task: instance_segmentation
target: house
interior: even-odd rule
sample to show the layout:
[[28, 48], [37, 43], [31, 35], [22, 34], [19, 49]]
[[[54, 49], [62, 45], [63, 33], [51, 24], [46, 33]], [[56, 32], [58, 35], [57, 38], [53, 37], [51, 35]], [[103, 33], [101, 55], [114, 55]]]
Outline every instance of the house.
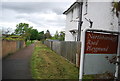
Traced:
[[[107, 30], [114, 31], [118, 31], [118, 19], [114, 11], [113, 10], [114, 7], [113, 6], [114, 3], [112, 2], [115, 0], [112, 0], [108, 2], [89, 2], [92, 0], [76, 0], [76, 2], [75, 2], [65, 11], [62, 13], [66, 15], [66, 20], [65, 37], [65, 41], [77, 41], [77, 40], [79, 37], [81, 41], [82, 39], [83, 34], [82, 36], [83, 29], [84, 30], [89, 28], [94, 29]], [[81, 27], [82, 28], [78, 29], [80, 25], [81, 23]], [[78, 31], [79, 29], [79, 33]]]

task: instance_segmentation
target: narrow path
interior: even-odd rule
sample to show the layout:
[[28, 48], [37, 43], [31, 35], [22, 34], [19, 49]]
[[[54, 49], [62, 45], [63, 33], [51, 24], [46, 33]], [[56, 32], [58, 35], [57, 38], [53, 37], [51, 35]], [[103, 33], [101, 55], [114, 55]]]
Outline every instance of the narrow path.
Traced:
[[34, 50], [34, 44], [31, 45], [22, 49], [18, 51], [12, 55], [8, 57], [7, 58], [2, 60], [2, 78], [5, 79], [32, 79], [31, 73], [30, 70], [30, 62], [33, 50]]

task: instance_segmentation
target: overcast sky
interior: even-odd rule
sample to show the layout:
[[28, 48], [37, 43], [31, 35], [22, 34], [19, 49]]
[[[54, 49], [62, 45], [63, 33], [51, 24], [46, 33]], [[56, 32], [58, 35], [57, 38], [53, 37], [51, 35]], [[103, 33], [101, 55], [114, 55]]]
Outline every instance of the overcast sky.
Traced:
[[21, 23], [21, 22], [30, 24], [31, 27], [32, 25], [34, 29], [38, 29], [39, 32], [44, 30], [45, 32], [47, 29], [50, 30], [51, 34], [53, 35], [57, 30], [60, 31], [64, 30], [65, 26], [65, 18], [66, 16], [62, 14], [74, 1], [77, 1], [75, 0], [71, 0], [71, 2], [67, 0], [62, 1], [58, 0], [49, 0], [49, 2], [46, 0], [44, 0], [44, 2], [41, 0], [37, 0], [33, 2], [34, 1], [23, 0], [19, 1], [19, 2], [15, 0], [11, 0], [11, 2], [9, 2], [6, 0], [2, 0], [2, 3], [0, 5], [0, 9], [2, 12], [2, 14], [0, 16], [0, 27], [2, 27], [4, 31], [5, 30], [8, 28], [10, 29], [8, 30], [14, 31], [15, 27], [16, 29], [16, 24]]

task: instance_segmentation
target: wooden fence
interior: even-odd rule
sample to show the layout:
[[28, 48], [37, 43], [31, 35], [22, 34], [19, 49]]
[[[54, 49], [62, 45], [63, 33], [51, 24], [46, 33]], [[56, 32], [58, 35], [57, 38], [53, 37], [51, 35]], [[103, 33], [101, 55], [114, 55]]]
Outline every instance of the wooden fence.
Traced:
[[77, 67], [79, 67], [80, 52], [80, 45], [81, 47], [80, 43], [81, 44], [80, 42], [72, 41], [59, 41], [47, 40], [43, 42], [45, 43], [44, 44], [51, 48], [51, 50], [55, 51], [56, 53], [64, 57], [71, 62], [75, 64], [76, 64]]
[[19, 41], [11, 40], [2, 40], [2, 57], [4, 57], [11, 53], [13, 53], [17, 51], [17, 50], [22, 48], [25, 47], [25, 43], [26, 42], [22, 41], [17, 40]]

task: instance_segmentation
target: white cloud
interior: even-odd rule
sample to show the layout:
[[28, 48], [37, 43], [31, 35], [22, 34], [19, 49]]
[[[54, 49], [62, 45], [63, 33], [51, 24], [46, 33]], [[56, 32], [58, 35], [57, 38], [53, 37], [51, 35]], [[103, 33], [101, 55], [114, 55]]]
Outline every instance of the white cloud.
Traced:
[[21, 23], [21, 22], [30, 24], [30, 26], [32, 26], [40, 31], [41, 31], [45, 30], [44, 31], [48, 30], [53, 34], [57, 31], [59, 31], [64, 30], [65, 26], [65, 15], [61, 14], [68, 8], [68, 5], [70, 5], [70, 2], [44, 2], [46, 3], [40, 2], [8, 2], [4, 0], [2, 2], [2, 6], [1, 5], [0, 8], [2, 7], [2, 14], [0, 19], [0, 27], [8, 28], [12, 28], [14, 30], [16, 28], [16, 24]]
[[2, 2], [73, 2], [77, 0], [75, 0], [2, 0]]

